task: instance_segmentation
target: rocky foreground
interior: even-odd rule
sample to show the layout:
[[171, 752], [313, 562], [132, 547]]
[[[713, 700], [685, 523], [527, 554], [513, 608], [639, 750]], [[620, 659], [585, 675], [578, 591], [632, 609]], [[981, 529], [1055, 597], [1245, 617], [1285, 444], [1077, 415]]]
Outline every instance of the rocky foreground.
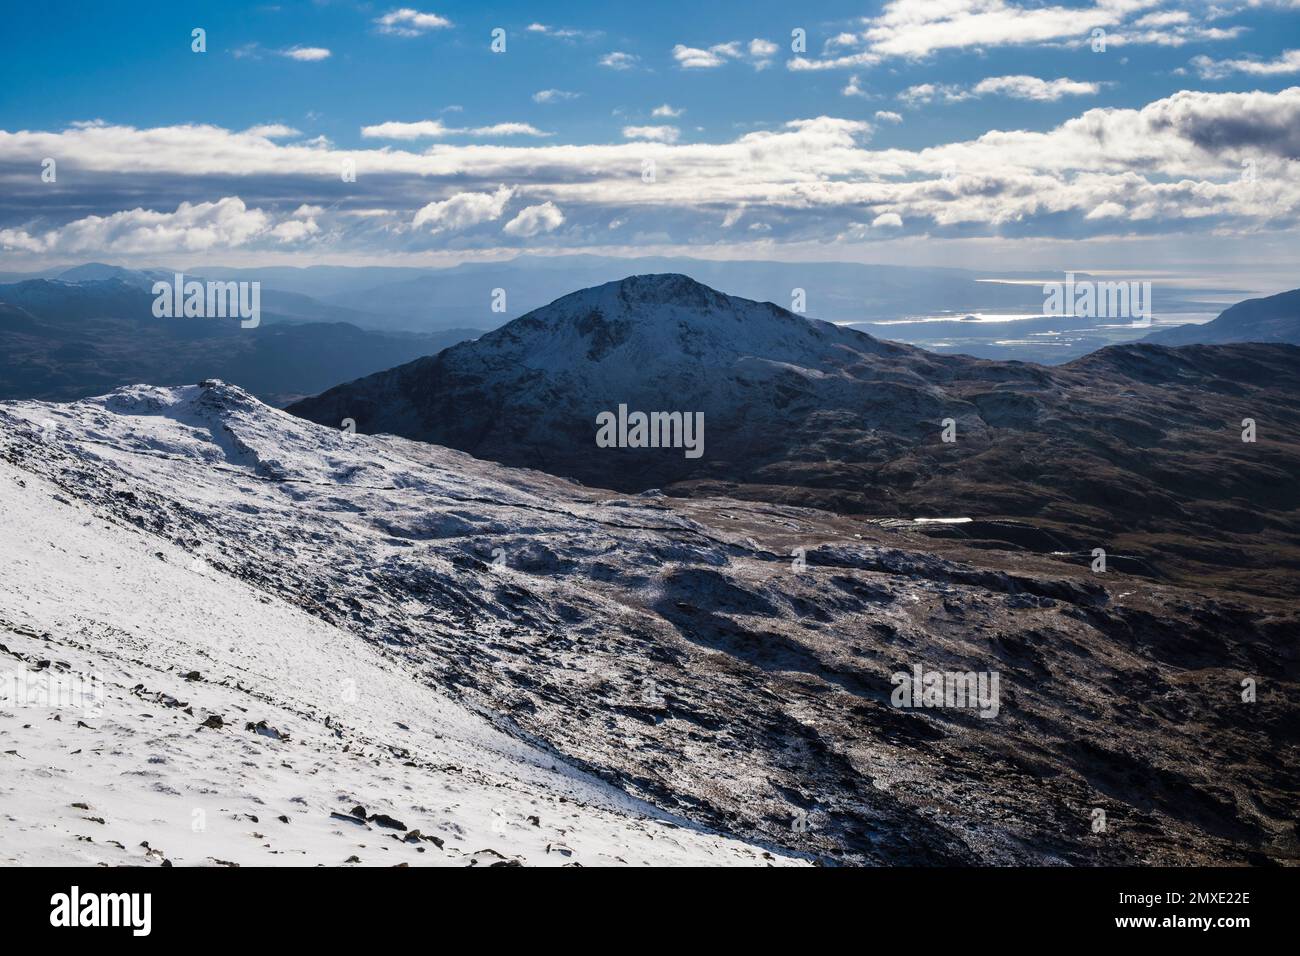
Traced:
[[[1300, 764], [1295, 610], [1283, 602], [1167, 587], [1122, 572], [927, 537], [911, 522], [857, 519], [781, 504], [710, 498], [625, 497], [398, 438], [346, 434], [269, 408], [232, 386], [214, 382], [180, 388], [136, 387], [71, 405], [0, 404], [0, 484], [4, 497], [0, 667], [102, 671], [120, 688], [99, 719], [77, 726], [1, 706], [0, 858], [65, 859], [101, 838], [94, 801], [69, 798], [95, 766], [107, 766], [100, 791], [148, 800], [121, 851], [123, 861], [187, 826], [197, 797], [176, 781], [190, 778], [220, 813], [253, 813], [197, 847], [183, 836], [188, 862], [251, 860], [305, 822], [281, 807], [308, 808], [322, 838], [297, 847], [303, 860], [365, 862], [422, 862], [453, 849], [455, 862], [569, 862], [550, 846], [587, 838], [585, 862], [658, 861], [916, 864], [1297, 862], [1294, 784]], [[895, 707], [893, 674], [922, 669], [998, 675], [997, 714], [967, 706]], [[598, 807], [569, 834], [545, 830], [576, 805]], [[198, 587], [241, 595], [236, 605], [200, 601]], [[503, 828], [493, 829], [492, 792], [506, 794]], [[447, 765], [473, 767], [465, 780], [448, 776]], [[211, 751], [224, 733], [241, 749]], [[257, 814], [251, 794], [274, 808]]]

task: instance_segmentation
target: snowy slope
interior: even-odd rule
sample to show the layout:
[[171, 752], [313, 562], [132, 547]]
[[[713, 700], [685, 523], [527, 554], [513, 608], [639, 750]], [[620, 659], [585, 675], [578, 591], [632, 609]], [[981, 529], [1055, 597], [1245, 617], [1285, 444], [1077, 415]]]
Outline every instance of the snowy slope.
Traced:
[[[102, 680], [103, 700], [87, 697], [88, 710], [0, 706], [0, 864], [170, 863], [174, 865], [339, 865], [353, 858], [366, 865], [484, 865], [517, 860], [527, 865], [676, 864], [753, 864], [795, 861], [748, 844], [698, 831], [502, 733], [430, 688], [416, 667], [154, 536], [124, 525], [92, 505], [70, 500], [50, 481], [0, 461], [0, 578], [0, 671], [71, 686], [76, 677]], [[194, 436], [204, 411], [186, 408], [182, 423], [167, 416], [202, 390], [135, 390], [110, 406], [132, 409], [131, 442], [147, 451], [161, 481], [169, 455], [192, 452], [209, 461], [213, 482], [200, 493], [215, 507], [238, 506], [219, 461], [225, 453], [239, 460], [234, 437], [203, 454], [207, 439]], [[63, 429], [75, 418], [88, 427], [87, 447], [107, 439], [102, 405], [56, 411]], [[346, 818], [357, 805], [405, 824], [400, 828]], [[196, 477], [176, 468], [167, 475], [178, 482]], [[201, 726], [215, 714], [224, 720], [219, 730]], [[91, 455], [122, 453], [100, 444]], [[266, 723], [263, 734], [244, 727]]]

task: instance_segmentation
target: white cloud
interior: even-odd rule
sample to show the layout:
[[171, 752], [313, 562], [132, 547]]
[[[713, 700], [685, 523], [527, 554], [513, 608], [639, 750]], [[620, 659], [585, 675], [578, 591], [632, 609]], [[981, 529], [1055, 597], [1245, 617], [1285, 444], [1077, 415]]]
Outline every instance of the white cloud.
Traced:
[[943, 98], [946, 102], [958, 102], [971, 98], [972, 94], [957, 85], [924, 83], [912, 86], [900, 92], [897, 96], [899, 100], [912, 107], [927, 104]]
[[1126, 213], [1125, 207], [1116, 202], [1108, 201], [1100, 204], [1086, 215], [1085, 219], [1092, 220], [1121, 217]]
[[680, 131], [677, 127], [669, 125], [650, 126], [625, 126], [622, 131], [624, 138], [628, 139], [643, 140], [669, 144], [675, 143], [679, 139]]
[[766, 68], [770, 65], [772, 57], [778, 52], [778, 46], [773, 42], [760, 38], [754, 38], [749, 43], [748, 50], [751, 61], [755, 69], [761, 70]]
[[736, 56], [738, 52], [728, 52], [729, 47], [734, 51], [734, 45], [721, 44], [709, 49], [703, 49], [688, 47], [682, 44], [676, 44], [672, 50], [672, 54], [678, 65], [685, 69], [702, 69], [715, 68], [724, 65], [728, 56]]
[[1190, 15], [1187, 11], [1179, 10], [1156, 11], [1141, 17], [1134, 22], [1134, 27], [1145, 28], [1151, 28], [1171, 26], [1190, 23]]
[[881, 57], [876, 54], [868, 52], [859, 53], [818, 60], [800, 56], [787, 61], [787, 68], [796, 71], [809, 71], [872, 66], [881, 62]]
[[466, 192], [458, 193], [447, 199], [429, 203], [417, 211], [412, 221], [412, 226], [417, 229], [428, 224], [432, 232], [462, 229], [474, 225], [499, 219], [503, 214], [507, 204], [514, 194], [514, 190], [503, 185], [493, 193], [476, 193]]
[[921, 84], [910, 87], [898, 94], [898, 99], [910, 106], [917, 106], [940, 100], [950, 103], [960, 102], [981, 96], [998, 95], [1015, 99], [1045, 101], [1056, 101], [1066, 96], [1089, 95], [1099, 92], [1100, 84], [1063, 78], [1048, 80], [1026, 75], [1011, 75], [983, 79], [969, 89], [955, 84]]
[[761, 70], [770, 65], [771, 59], [778, 51], [777, 45], [765, 39], [756, 38], [749, 41], [748, 45], [744, 45], [739, 41], [730, 41], [713, 45], [707, 48], [698, 48], [680, 44], [675, 45], [671, 52], [679, 67], [683, 69], [711, 69], [720, 67], [731, 61], [748, 60], [755, 69]]
[[890, 212], [881, 214], [874, 218], [871, 224], [873, 228], [901, 228], [904, 223], [898, 214]]
[[545, 89], [537, 92], [533, 94], [532, 99], [539, 104], [545, 104], [575, 99], [582, 94], [556, 89]]
[[331, 56], [331, 52], [328, 48], [297, 46], [281, 51], [281, 55], [300, 62], [311, 62], [324, 60]]
[[455, 131], [456, 132], [488, 137], [507, 136], [549, 137], [551, 133], [540, 130], [530, 124], [517, 122], [506, 122], [487, 126]]
[[1128, 2], [1105, 0], [1080, 7], [1053, 5], [1025, 5], [997, 0], [948, 0], [938, 3], [927, 0], [891, 0], [863, 34], [873, 52], [888, 56], [921, 57], [943, 49], [1016, 45], [1077, 38], [1095, 28], [1113, 27], [1121, 23], [1127, 9], [1155, 5], [1154, 0], [1132, 0]]
[[874, 115], [875, 119], [881, 122], [886, 122], [896, 124], [903, 123], [903, 118], [899, 113], [885, 110], [879, 110]]
[[1064, 78], [1048, 80], [1026, 75], [1012, 75], [987, 78], [974, 85], [973, 92], [977, 95], [1002, 95], [1017, 99], [1045, 101], [1057, 101], [1065, 96], [1094, 95], [1100, 91], [1100, 83], [1077, 81]]
[[502, 231], [509, 235], [526, 238], [554, 230], [564, 223], [565, 218], [562, 212], [553, 202], [548, 201], [542, 204], [526, 207], [504, 226]]
[[288, 243], [300, 241], [319, 232], [319, 227], [315, 220], [311, 218], [304, 219], [292, 219], [281, 222], [269, 231], [269, 235], [282, 243]]
[[670, 105], [665, 103], [653, 109], [651, 115], [657, 118], [677, 118], [684, 114], [685, 110], [681, 108], [675, 108]]
[[1240, 35], [1244, 27], [1216, 28], [1206, 24], [1217, 15], [1212, 5], [1206, 5], [1199, 21], [1185, 11], [1153, 11], [1163, 0], [1094, 0], [1076, 5], [1000, 0], [890, 0], [876, 17], [864, 18], [864, 29], [857, 34], [841, 33], [826, 43], [822, 58], [796, 57], [786, 64], [792, 70], [842, 69], [874, 65], [889, 57], [920, 59], [944, 50], [985, 49], [1003, 46], [1054, 46], [1087, 44], [1093, 29], [1105, 30], [1108, 43], [1180, 46], [1188, 42], [1224, 40]]
[[541, 23], [535, 22], [526, 27], [526, 32], [532, 33], [564, 40], [591, 39], [601, 36], [601, 31], [593, 30], [582, 30], [571, 28], [557, 28]]
[[128, 254], [184, 251], [193, 252], [241, 246], [271, 230], [271, 216], [259, 209], [249, 209], [239, 197], [226, 197], [214, 202], [192, 203], [182, 202], [173, 213], [138, 208], [119, 212], [103, 217], [94, 215], [75, 220], [57, 229], [34, 235], [22, 230], [0, 230], [0, 247], [32, 252], [75, 253], [115, 252]]
[[47, 251], [47, 241], [42, 237], [32, 235], [21, 229], [0, 229], [0, 249], [12, 252], [42, 253]]
[[377, 18], [373, 21], [379, 33], [407, 37], [415, 37], [436, 29], [448, 28], [452, 26], [451, 21], [435, 13], [424, 13], [411, 8], [399, 8]]
[[1249, 59], [1236, 59], [1214, 60], [1204, 55], [1193, 58], [1190, 62], [1197, 70], [1201, 77], [1208, 79], [1219, 79], [1234, 73], [1240, 73], [1257, 76], [1269, 76], [1300, 73], [1300, 50], [1287, 50], [1273, 60], [1265, 61]]
[[516, 136], [546, 137], [552, 135], [527, 123], [509, 122], [480, 127], [464, 128], [448, 127], [439, 120], [423, 120], [411, 122], [391, 121], [363, 127], [360, 134], [365, 138], [378, 138], [407, 140], [427, 138], [442, 138], [448, 136], [474, 135], [487, 137]]
[[630, 69], [636, 64], [638, 59], [635, 55], [619, 51], [614, 51], [602, 56], [599, 61], [599, 65], [618, 70], [623, 70]]
[[446, 126], [439, 120], [426, 120], [412, 122], [390, 121], [363, 127], [360, 134], [366, 138], [408, 139], [429, 138], [438, 138], [453, 134], [455, 130]]
[[842, 95], [856, 97], [868, 98], [870, 94], [859, 85], [858, 76], [855, 74], [850, 77], [849, 81], [841, 91]]
[[263, 137], [271, 139], [291, 137], [299, 135], [300, 131], [292, 127], [281, 124], [265, 124], [251, 127], [243, 131], [247, 135]]
[[[75, 198], [52, 192], [42, 203], [39, 220], [23, 221], [12, 203], [0, 211], [1, 240], [9, 250], [111, 250], [120, 243], [181, 250], [233, 234], [236, 222], [252, 223], [249, 242], [275, 240], [267, 234], [281, 221], [260, 211], [282, 201], [285, 177], [293, 180], [299, 204], [334, 206], [341, 164], [352, 159], [365, 190], [362, 207], [393, 209], [392, 222], [330, 212], [329, 227], [311, 238], [319, 247], [426, 250], [434, 229], [486, 208], [488, 217], [506, 217], [506, 196], [495, 202], [501, 183], [525, 183], [530, 204], [552, 202], [577, 223], [635, 222], [640, 234], [686, 243], [724, 237], [718, 227], [723, 211], [744, 206], [747, 220], [769, 223], [773, 241], [825, 241], [861, 225], [872, 240], [872, 218], [892, 213], [902, 220], [897, 235], [1027, 237], [1126, 234], [1239, 234], [1300, 225], [1300, 85], [1276, 92], [1180, 92], [1137, 108], [1092, 108], [1042, 131], [992, 128], [976, 136], [914, 149], [870, 146], [871, 122], [828, 116], [801, 119], [715, 143], [568, 143], [551, 141], [435, 142], [424, 150], [387, 142], [374, 149], [283, 141], [204, 124], [141, 129], [97, 123], [71, 125], [58, 131], [0, 131], [0, 190], [12, 196], [45, 156], [55, 156], [80, 186]], [[225, 225], [179, 222], [174, 213], [110, 212], [139, 205], [144, 190], [153, 209], [172, 209], [195, 193], [221, 196], [222, 185], [238, 177], [242, 200]], [[429, 204], [421, 230], [410, 229], [420, 191], [447, 181], [472, 197]], [[671, 172], [650, 188], [639, 187], [640, 166], [648, 150]], [[466, 248], [504, 238], [499, 230], [456, 237]], [[160, 241], [147, 228], [156, 216], [170, 217], [159, 222]], [[1244, 184], [1241, 169], [1247, 160], [1257, 175]], [[99, 218], [85, 216], [86, 196], [95, 203]]]

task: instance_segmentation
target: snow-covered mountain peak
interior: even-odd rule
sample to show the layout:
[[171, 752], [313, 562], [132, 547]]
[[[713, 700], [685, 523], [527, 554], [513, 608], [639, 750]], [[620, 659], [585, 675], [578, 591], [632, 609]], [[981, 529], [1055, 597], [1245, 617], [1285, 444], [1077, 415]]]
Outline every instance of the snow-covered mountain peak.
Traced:
[[881, 343], [865, 334], [795, 314], [770, 302], [762, 303], [718, 292], [682, 274], [632, 276], [567, 295], [478, 339], [444, 353], [448, 363], [504, 365], [550, 371], [601, 368], [600, 374], [631, 380], [650, 373], [676, 374], [696, 368], [729, 369], [744, 361], [779, 362], [823, 371], [864, 354], [904, 354], [907, 349]]
[[597, 292], [601, 290], [611, 290], [630, 308], [647, 305], [664, 305], [687, 306], [703, 310], [728, 308], [731, 298], [683, 274], [657, 274], [635, 275], [575, 294], [581, 296], [585, 292]]

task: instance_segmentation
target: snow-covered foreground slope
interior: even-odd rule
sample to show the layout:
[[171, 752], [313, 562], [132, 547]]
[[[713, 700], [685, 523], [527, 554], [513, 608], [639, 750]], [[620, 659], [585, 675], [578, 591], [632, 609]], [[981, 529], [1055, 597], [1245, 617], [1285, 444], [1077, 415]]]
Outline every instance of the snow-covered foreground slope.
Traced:
[[[517, 860], [527, 865], [676, 864], [757, 864], [797, 861], [739, 841], [698, 831], [502, 733], [430, 688], [416, 666], [190, 555], [181, 547], [117, 522], [89, 503], [71, 500], [46, 479], [0, 461], [0, 581], [0, 672], [20, 675], [26, 687], [81, 687], [86, 709], [0, 706], [0, 864], [244, 864], [488, 865]], [[169, 467], [166, 455], [199, 448], [166, 411], [200, 390], [142, 391], [130, 431], [161, 479], [191, 482], [199, 473]], [[234, 475], [213, 463], [211, 488], [191, 488], [217, 507]], [[66, 411], [63, 427], [88, 421]], [[229, 507], [249, 507], [230, 495]], [[203, 726], [215, 714], [223, 726]], [[363, 806], [370, 822], [352, 815]]]
[[[103, 677], [107, 700], [97, 716], [0, 706], [0, 861], [319, 863], [619, 862], [1125, 863], [1297, 860], [1293, 807], [1297, 686], [1294, 609], [1281, 604], [1240, 605], [1116, 574], [1096, 575], [1026, 554], [984, 553], [899, 528], [799, 508], [716, 499], [625, 498], [396, 437], [351, 435], [273, 410], [229, 385], [138, 387], [70, 405], [0, 403], [0, 670]], [[1001, 676], [998, 713], [892, 706], [892, 674], [918, 666]], [[1242, 679], [1259, 684], [1258, 703], [1242, 704]]]

